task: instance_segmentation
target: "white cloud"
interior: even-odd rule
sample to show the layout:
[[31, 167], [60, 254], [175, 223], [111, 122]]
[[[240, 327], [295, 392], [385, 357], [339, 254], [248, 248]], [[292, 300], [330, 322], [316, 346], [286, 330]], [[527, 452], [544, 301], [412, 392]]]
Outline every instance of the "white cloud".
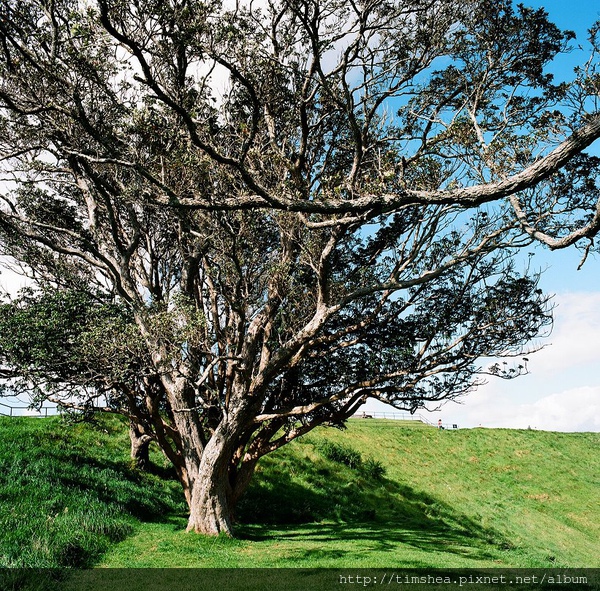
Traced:
[[494, 379], [477, 391], [465, 397], [462, 406], [450, 404], [444, 407], [443, 414], [463, 426], [474, 426], [516, 428], [528, 428], [564, 431], [600, 431], [600, 381], [598, 370], [600, 361], [600, 292], [559, 293], [555, 299], [555, 328], [547, 347], [530, 356], [529, 367], [531, 374], [509, 381]]
[[[555, 298], [555, 324], [553, 334], [547, 339], [548, 347], [529, 356], [530, 374], [508, 381], [497, 378], [490, 378], [489, 383], [462, 398], [461, 404], [449, 403], [443, 406], [440, 411], [426, 416], [435, 421], [440, 417], [446, 424], [457, 424], [461, 427], [532, 428], [544, 430], [571, 431], [600, 431], [600, 346], [600, 291], [572, 293], [560, 293]], [[369, 402], [366, 409], [378, 412], [391, 412], [391, 408]]]
[[600, 385], [598, 386], [586, 386], [557, 392], [541, 398], [531, 403], [516, 403], [508, 400], [509, 396], [501, 397], [495, 397], [485, 393], [464, 417], [469, 420], [470, 426], [480, 425], [486, 427], [525, 429], [529, 427], [542, 430], [571, 432], [578, 431], [600, 431]]
[[600, 341], [600, 292], [580, 292], [576, 293], [559, 294], [555, 298], [555, 328], [551, 336], [548, 340], [551, 344], [531, 358], [533, 371], [538, 372], [554, 372], [600, 362], [600, 350], [597, 345]]

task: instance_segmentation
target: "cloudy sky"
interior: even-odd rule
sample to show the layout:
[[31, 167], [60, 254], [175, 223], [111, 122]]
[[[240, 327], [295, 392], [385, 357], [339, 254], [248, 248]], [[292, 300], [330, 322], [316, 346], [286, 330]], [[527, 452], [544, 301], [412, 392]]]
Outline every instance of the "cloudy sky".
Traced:
[[[554, 329], [550, 337], [536, 344], [544, 346], [542, 350], [528, 357], [530, 374], [511, 381], [489, 378], [489, 383], [463, 398], [462, 404], [450, 403], [427, 416], [435, 423], [440, 418], [447, 424], [455, 423], [462, 427], [487, 427], [530, 428], [563, 431], [600, 431], [600, 257], [590, 257], [581, 270], [577, 270], [581, 257], [580, 253], [573, 249], [556, 253], [550, 253], [539, 248], [533, 260], [533, 268], [545, 270], [541, 280], [541, 287], [545, 292], [554, 294]], [[525, 0], [525, 4], [535, 7], [544, 6], [554, 21], [562, 28], [576, 31], [579, 41], [584, 43], [587, 28], [600, 16], [600, 6], [597, 0], [579, 0], [573, 3], [562, 0]], [[0, 268], [0, 287], [13, 292], [24, 285], [24, 281], [7, 270]], [[572, 64], [582, 60], [575, 51], [559, 64], [563, 71], [556, 74], [568, 77]], [[370, 412], [391, 409], [369, 402], [365, 408]], [[600, 146], [594, 150], [600, 154]]]
[[581, 270], [577, 271], [580, 256], [575, 250], [558, 253], [539, 254], [535, 259], [542, 269], [549, 265], [541, 280], [541, 286], [547, 293], [554, 293], [554, 329], [549, 338], [537, 342], [545, 348], [529, 356], [529, 374], [510, 381], [490, 377], [488, 383], [463, 399], [462, 405], [448, 404], [433, 416], [446, 422], [468, 427], [476, 426], [522, 428], [531, 427], [537, 429], [565, 431], [600, 431], [600, 308], [600, 259], [589, 259]]
[[[550, 253], [539, 248], [533, 258], [532, 269], [543, 271], [539, 286], [548, 294], [554, 294], [554, 328], [549, 337], [537, 340], [532, 346], [541, 349], [528, 356], [528, 374], [509, 381], [489, 376], [488, 383], [462, 398], [460, 403], [450, 402], [431, 413], [423, 412], [424, 417], [436, 424], [439, 418], [447, 425], [457, 424], [460, 428], [477, 427], [529, 428], [557, 431], [600, 431], [600, 257], [589, 257], [581, 270], [577, 270], [582, 255], [574, 249]], [[392, 408], [370, 401], [364, 408], [369, 412], [393, 412]]]

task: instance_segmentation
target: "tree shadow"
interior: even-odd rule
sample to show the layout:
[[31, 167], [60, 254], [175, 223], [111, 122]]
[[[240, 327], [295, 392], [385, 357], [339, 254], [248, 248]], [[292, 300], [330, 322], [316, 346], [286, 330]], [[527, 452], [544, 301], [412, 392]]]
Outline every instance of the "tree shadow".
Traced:
[[337, 548], [335, 542], [364, 540], [371, 549], [381, 552], [397, 552], [398, 544], [405, 544], [427, 552], [445, 552], [473, 559], [497, 560], [499, 551], [511, 549], [511, 544], [500, 532], [482, 525], [463, 513], [459, 507], [451, 505], [425, 492], [388, 479], [375, 480], [361, 477], [344, 468], [325, 470], [326, 483], [300, 482], [291, 475], [278, 474], [275, 478], [264, 478], [252, 486], [240, 507], [238, 533], [242, 538], [253, 541], [272, 540], [274, 528], [278, 539], [314, 542], [317, 547], [300, 551], [299, 558], [341, 558], [350, 552]]
[[[115, 506], [132, 516], [146, 522], [162, 522], [166, 515], [172, 515], [184, 509], [183, 496], [176, 487], [160, 486], [162, 495], [157, 497], [156, 491], [148, 479], [153, 477], [154, 481], [162, 481], [175, 480], [172, 471], [152, 464], [146, 473], [131, 466], [126, 462], [115, 461], [105, 457], [92, 456], [81, 450], [56, 449], [58, 450], [46, 450], [43, 460], [37, 463], [39, 471], [48, 471], [48, 478], [56, 482], [58, 486], [91, 494], [100, 501], [109, 506]], [[58, 465], [62, 466], [59, 473], [54, 468]]]
[[[306, 558], [341, 558], [349, 552], [336, 546], [336, 542], [365, 539], [374, 550], [393, 553], [400, 543], [431, 552], [442, 551], [473, 558], [496, 559], [498, 550], [511, 548], [499, 532], [481, 525], [462, 513], [460, 509], [424, 492], [389, 479], [369, 477], [357, 470], [326, 460], [297, 456], [275, 458], [255, 479], [238, 509], [237, 534], [244, 539], [258, 541], [272, 539], [276, 529], [278, 538], [327, 544], [327, 547], [298, 550]], [[92, 454], [86, 449], [71, 447], [56, 440], [60, 445], [44, 450], [44, 456], [40, 458], [39, 469], [48, 471], [48, 477], [64, 487], [89, 493], [111, 506], [122, 508], [129, 514], [145, 522], [171, 523], [174, 529], [180, 529], [185, 508], [182, 495], [177, 485], [163, 483], [173, 477], [172, 471], [152, 464], [149, 475], [132, 468], [124, 461], [116, 461], [104, 454]], [[159, 496], [156, 489], [148, 486], [148, 477], [163, 481]]]

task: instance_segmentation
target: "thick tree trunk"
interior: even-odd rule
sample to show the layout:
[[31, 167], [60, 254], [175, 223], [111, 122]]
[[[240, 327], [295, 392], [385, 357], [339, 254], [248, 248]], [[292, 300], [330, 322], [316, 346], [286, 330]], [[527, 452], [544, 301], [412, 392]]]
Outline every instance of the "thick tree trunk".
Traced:
[[237, 474], [234, 478], [232, 473], [235, 453], [243, 431], [244, 417], [255, 409], [249, 409], [247, 403], [241, 403], [236, 409], [236, 413], [230, 412], [229, 416], [221, 422], [204, 448], [196, 479], [194, 481], [191, 498], [188, 530], [207, 535], [233, 535], [233, 514], [242, 489], [246, 487], [250, 480], [251, 473]]
[[190, 512], [187, 530], [207, 535], [216, 535], [225, 534], [229, 536], [234, 536], [233, 526], [236, 507], [238, 502], [246, 490], [255, 471], [257, 461], [252, 461], [244, 465], [236, 475], [233, 483], [228, 469], [231, 459], [217, 453], [213, 456], [217, 461], [211, 461], [209, 457], [205, 457], [201, 468], [202, 472], [194, 487], [189, 504]]
[[214, 535], [225, 534], [229, 536], [233, 536], [232, 519], [233, 511], [231, 489], [228, 472], [231, 460], [231, 453], [230, 446], [227, 441], [217, 437], [212, 439], [205, 448], [198, 473], [193, 485], [190, 504], [190, 512], [187, 530], [207, 535]]
[[222, 534], [233, 536], [232, 517], [235, 502], [232, 485], [229, 478], [235, 451], [243, 431], [243, 426], [254, 409], [249, 409], [245, 400], [246, 388], [244, 383], [239, 384], [231, 395], [229, 409], [207, 441], [198, 410], [194, 407], [195, 401], [194, 392], [184, 378], [176, 378], [168, 383], [169, 399], [174, 412], [175, 423], [180, 437], [178, 453], [181, 461], [180, 476], [190, 511], [187, 530], [202, 534], [215, 536]]

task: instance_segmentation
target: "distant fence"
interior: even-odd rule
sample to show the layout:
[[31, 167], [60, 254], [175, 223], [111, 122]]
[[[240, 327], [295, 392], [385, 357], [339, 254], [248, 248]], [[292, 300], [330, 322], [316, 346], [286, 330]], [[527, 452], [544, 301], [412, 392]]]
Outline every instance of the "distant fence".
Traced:
[[430, 425], [435, 425], [421, 414], [412, 414], [408, 412], [372, 412], [366, 411], [354, 415], [353, 418], [367, 418], [378, 419], [401, 420], [417, 420]]
[[39, 409], [33, 408], [29, 406], [16, 406], [0, 403], [0, 416], [17, 417], [42, 417], [42, 418], [59, 415], [61, 411], [56, 407], [42, 407]]
[[[40, 417], [42, 418], [59, 415], [62, 411], [57, 407], [43, 407], [36, 409], [29, 406], [17, 406], [0, 403], [0, 416], [17, 417]], [[422, 414], [412, 414], [408, 412], [366, 412], [354, 415], [352, 418], [357, 419], [382, 419], [402, 421], [419, 421], [427, 425], [438, 427], [439, 424], [431, 421]], [[443, 423], [443, 428], [448, 429], [452, 428], [457, 429], [459, 425]]]
[[[352, 418], [359, 419], [384, 419], [402, 421], [419, 421], [427, 425], [432, 426], [439, 427], [439, 423], [431, 421], [422, 414], [412, 414], [408, 412], [369, 412], [365, 411], [354, 415]], [[442, 426], [445, 429], [457, 429], [459, 425], [443, 423]]]

